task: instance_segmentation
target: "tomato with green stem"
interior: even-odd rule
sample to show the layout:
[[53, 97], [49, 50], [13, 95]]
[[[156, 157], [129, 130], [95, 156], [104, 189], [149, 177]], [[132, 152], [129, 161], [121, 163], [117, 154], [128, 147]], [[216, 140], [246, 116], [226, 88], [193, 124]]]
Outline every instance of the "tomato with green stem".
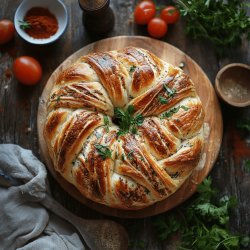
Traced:
[[148, 24], [151, 19], [155, 16], [156, 12], [156, 8], [154, 3], [150, 1], [141, 1], [136, 7], [134, 11], [134, 18], [136, 23], [142, 25]]
[[173, 24], [177, 22], [178, 21], [180, 17], [180, 13], [178, 9], [176, 7], [172, 6], [168, 6], [162, 10], [161, 13], [160, 17], [167, 23], [169, 24]]
[[13, 65], [13, 72], [15, 76], [18, 81], [25, 85], [33, 85], [37, 83], [41, 80], [42, 74], [42, 68], [40, 64], [35, 58], [28, 56], [22, 56], [15, 59]]

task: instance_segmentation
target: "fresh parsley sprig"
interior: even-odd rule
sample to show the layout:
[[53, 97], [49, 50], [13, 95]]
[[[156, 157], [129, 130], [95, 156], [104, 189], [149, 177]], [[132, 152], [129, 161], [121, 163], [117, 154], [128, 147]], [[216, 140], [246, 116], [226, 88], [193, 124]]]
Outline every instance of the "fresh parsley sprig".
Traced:
[[103, 117], [104, 125], [107, 133], [108, 131], [109, 133], [109, 120], [107, 116], [105, 114]]
[[184, 109], [182, 110], [187, 111], [189, 108], [183, 105], [179, 106], [178, 106], [174, 108], [173, 108], [166, 112], [161, 115], [161, 118], [168, 118], [172, 117], [172, 115], [176, 113], [181, 109]]
[[31, 26], [29, 22], [21, 20], [18, 21], [21, 29], [25, 30], [30, 28]]
[[164, 86], [164, 88], [166, 91], [168, 95], [168, 97], [173, 97], [176, 93], [176, 89], [170, 89], [166, 84], [162, 85]]
[[144, 117], [140, 114], [133, 116], [135, 110], [133, 105], [129, 105], [127, 109], [128, 110], [124, 110], [116, 107], [114, 111], [115, 115], [115, 120], [117, 120], [120, 129], [117, 136], [125, 134], [129, 132], [130, 132], [136, 135], [138, 126], [139, 126], [143, 123], [144, 119]]
[[167, 98], [163, 96], [159, 95], [158, 98], [159, 102], [162, 104], [167, 104], [171, 98], [173, 98], [176, 94], [176, 89], [171, 89], [166, 85], [168, 84], [163, 84], [163, 86], [167, 94]]
[[228, 1], [216, 0], [174, 0], [180, 10], [182, 16], [186, 17], [186, 32], [194, 38], [197, 39], [201, 38], [202, 39], [211, 41], [215, 46], [218, 55], [225, 55], [229, 48], [233, 48], [240, 44], [242, 35], [245, 34], [250, 38], [250, 18], [247, 16], [243, 0], [232, 0]]
[[166, 98], [162, 96], [158, 96], [158, 99], [161, 104], [167, 104], [169, 100]]
[[130, 67], [129, 73], [133, 73], [135, 71], [136, 67], [137, 66], [133, 65]]
[[229, 213], [231, 208], [235, 207], [237, 201], [232, 197], [225, 196], [218, 200], [216, 197], [218, 193], [211, 185], [213, 180], [208, 176], [198, 188], [196, 197], [185, 203], [178, 209], [174, 212], [153, 217], [153, 225], [159, 240], [165, 240], [173, 234], [179, 232], [181, 241], [178, 249], [183, 249], [202, 250], [206, 249], [210, 250], [223, 249], [240, 249], [249, 246], [250, 240], [248, 236], [233, 235], [228, 229], [227, 225], [229, 218]]
[[104, 160], [108, 158], [111, 158], [111, 151], [107, 146], [99, 144], [95, 144], [94, 146], [96, 149], [98, 153], [102, 158]]

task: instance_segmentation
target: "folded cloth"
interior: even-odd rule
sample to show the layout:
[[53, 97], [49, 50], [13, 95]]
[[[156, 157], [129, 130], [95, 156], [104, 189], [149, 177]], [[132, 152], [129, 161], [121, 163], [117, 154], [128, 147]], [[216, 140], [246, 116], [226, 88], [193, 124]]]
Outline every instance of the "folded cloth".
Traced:
[[[63, 250], [85, 249], [83, 241], [80, 235], [72, 225], [62, 219], [65, 211], [49, 194], [49, 188], [47, 183], [45, 166], [33, 155], [31, 151], [23, 149], [17, 145], [7, 144], [2, 144], [0, 147], [0, 214], [1, 221], [0, 226], [0, 250], [22, 249], [25, 250], [33, 249], [37, 250], [58, 249]], [[56, 205], [59, 209], [53, 209]]]

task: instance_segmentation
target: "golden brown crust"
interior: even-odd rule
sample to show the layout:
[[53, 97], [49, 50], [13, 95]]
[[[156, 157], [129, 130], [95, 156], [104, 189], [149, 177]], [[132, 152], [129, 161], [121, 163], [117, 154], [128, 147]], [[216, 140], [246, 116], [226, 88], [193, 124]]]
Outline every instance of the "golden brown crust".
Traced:
[[161, 125], [160, 120], [159, 122], [157, 118], [149, 118], [145, 119], [140, 129], [140, 131], [142, 131], [145, 142], [147, 144], [148, 148], [151, 152], [151, 153], [155, 158], [160, 159], [168, 157], [171, 154], [175, 153], [177, 150], [178, 144], [180, 143], [178, 139], [162, 126]]
[[79, 151], [79, 148], [81, 148], [83, 143], [95, 128], [99, 125], [101, 121], [101, 117], [94, 113], [90, 113], [85, 111], [80, 111], [82, 112], [77, 113], [67, 128], [60, 141], [61, 142], [59, 146], [60, 147], [60, 151], [58, 153], [58, 161], [57, 165], [58, 165], [60, 171], [64, 172], [64, 165], [67, 158], [68, 163], [72, 159], [72, 155], [77, 155]]
[[80, 64], [78, 63], [73, 65], [61, 73], [58, 78], [56, 84], [61, 85], [62, 85], [69, 82], [79, 82], [88, 81], [92, 78], [91, 77], [88, 73], [89, 73], [89, 70], [87, 70], [88, 66], [86, 65]]
[[[199, 162], [203, 146], [203, 130], [204, 114], [200, 100], [195, 91], [194, 85], [190, 78], [179, 69], [170, 65], [144, 49], [129, 47], [121, 50], [102, 53], [94, 53], [81, 57], [77, 62], [61, 73], [56, 81], [48, 102], [47, 109], [48, 113], [44, 131], [45, 138], [55, 169], [67, 180], [74, 185], [86, 197], [96, 202], [120, 209], [140, 209], [161, 200], [166, 198], [177, 190], [192, 172]], [[138, 127], [136, 135], [129, 132], [119, 136], [119, 127], [113, 123], [114, 107], [125, 109], [130, 105], [134, 105], [134, 116], [143, 114], [144, 120]]]
[[[130, 104], [134, 105], [136, 111], [141, 114], [145, 116], [157, 115], [170, 108], [185, 98], [195, 96], [195, 91], [194, 86], [189, 77], [182, 73], [181, 76], [168, 76], [162, 81], [140, 96], [132, 100]], [[174, 91], [174, 94], [171, 96], [168, 95], [170, 94], [166, 91], [166, 87]]]
[[107, 53], [94, 53], [84, 57], [85, 62], [89, 64], [94, 70], [97, 74], [102, 84], [108, 93], [111, 99], [115, 105], [119, 107], [123, 107], [127, 102], [126, 84], [125, 83], [126, 72], [123, 68], [121, 64], [111, 54]]
[[106, 92], [103, 88], [100, 83], [94, 82], [87, 82], [83, 83], [82, 82], [78, 83], [74, 83], [63, 86], [55, 91], [53, 93], [50, 97], [48, 108], [50, 110], [60, 108], [70, 108], [79, 109], [83, 108], [94, 111], [99, 111], [105, 113], [109, 115], [113, 115], [113, 106]]

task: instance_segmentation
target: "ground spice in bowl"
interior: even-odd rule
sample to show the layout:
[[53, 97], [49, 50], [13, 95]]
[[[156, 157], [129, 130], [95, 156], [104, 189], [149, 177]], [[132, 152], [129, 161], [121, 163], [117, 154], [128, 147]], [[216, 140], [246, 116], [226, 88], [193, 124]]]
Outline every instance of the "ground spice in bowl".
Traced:
[[32, 7], [26, 14], [24, 18], [24, 21], [20, 21], [20, 27], [25, 30], [26, 33], [30, 36], [37, 39], [45, 39], [50, 37], [56, 33], [58, 29], [58, 23], [57, 19], [54, 14], [51, 13], [47, 8], [39, 7]]

